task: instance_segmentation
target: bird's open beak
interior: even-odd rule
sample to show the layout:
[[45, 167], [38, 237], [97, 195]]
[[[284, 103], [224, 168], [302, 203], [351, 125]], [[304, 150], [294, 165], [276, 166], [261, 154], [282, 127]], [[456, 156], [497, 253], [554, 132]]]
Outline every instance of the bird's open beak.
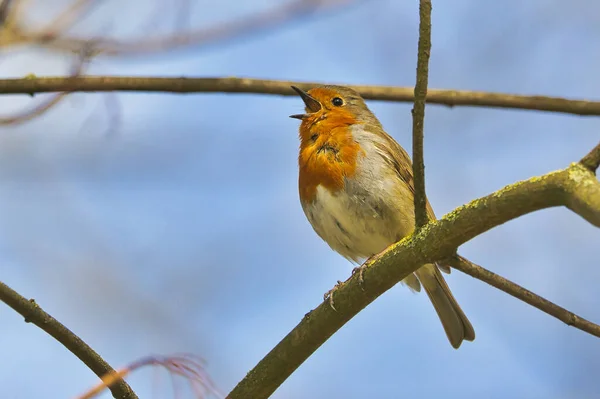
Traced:
[[[307, 109], [312, 113], [319, 111], [322, 107], [318, 100], [317, 100], [304, 91], [295, 86], [291, 86], [292, 89], [295, 90], [305, 103]], [[294, 115], [290, 115], [290, 118], [300, 119], [301, 120], [305, 118], [309, 114], [296, 114]]]

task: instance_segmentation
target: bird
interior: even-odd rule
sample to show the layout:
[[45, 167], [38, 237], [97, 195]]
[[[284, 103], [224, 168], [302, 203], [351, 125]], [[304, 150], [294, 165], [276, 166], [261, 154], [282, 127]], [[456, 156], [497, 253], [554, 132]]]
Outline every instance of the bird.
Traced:
[[[305, 113], [289, 116], [301, 121], [299, 129], [298, 184], [300, 202], [305, 215], [317, 235], [335, 251], [350, 261], [358, 264], [376, 255], [413, 232], [415, 227], [414, 202], [414, 186], [412, 162], [408, 154], [384, 129], [381, 123], [358, 92], [349, 87], [334, 85], [317, 85], [307, 91], [291, 86], [304, 102]], [[406, 277], [402, 282], [414, 292], [419, 292], [423, 287], [437, 313], [450, 344], [457, 350], [464, 341], [474, 341], [475, 335], [473, 327], [454, 297], [441, 272], [450, 273], [450, 266], [432, 263], [421, 266], [416, 272]], [[425, 205], [429, 219], [434, 221], [435, 215], [428, 200]]]

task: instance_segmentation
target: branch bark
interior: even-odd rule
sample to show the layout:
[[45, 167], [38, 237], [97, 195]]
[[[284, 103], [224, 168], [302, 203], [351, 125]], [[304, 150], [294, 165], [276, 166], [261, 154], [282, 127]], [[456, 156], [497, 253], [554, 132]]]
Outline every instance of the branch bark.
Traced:
[[594, 174], [600, 165], [600, 142], [596, 147], [580, 160], [581, 164]]
[[580, 163], [574, 163], [567, 168], [513, 184], [485, 197], [473, 201], [456, 209], [437, 221], [432, 221], [412, 235], [391, 246], [369, 262], [362, 275], [364, 283], [360, 284], [358, 275], [351, 276], [347, 281], [339, 285], [336, 294], [336, 312], [327, 300], [307, 314], [295, 328], [255, 366], [227, 397], [231, 399], [251, 398], [256, 399], [267, 398], [313, 353], [340, 328], [374, 300], [422, 265], [452, 257], [459, 246], [494, 227], [531, 212], [555, 206], [566, 206], [594, 225], [600, 228], [600, 183], [592, 172]]
[[[51, 336], [63, 345], [78, 358], [100, 378], [110, 375], [117, 374], [115, 370], [97, 353], [80, 338], [61, 323], [43, 310], [37, 304], [33, 299], [28, 300], [19, 294], [4, 283], [0, 282], [0, 300], [6, 304], [24, 317], [26, 322], [33, 323]], [[137, 396], [126, 382], [119, 378], [118, 381], [109, 387], [112, 393], [114, 398], [123, 399], [137, 399]]]
[[412, 110], [413, 124], [412, 132], [413, 174], [415, 192], [414, 197], [415, 228], [418, 229], [427, 224], [428, 218], [426, 204], [424, 153], [423, 147], [424, 135], [425, 102], [427, 97], [429, 64], [431, 45], [431, 12], [432, 6], [430, 0], [420, 0], [419, 5], [419, 13], [420, 17], [419, 32], [416, 83], [414, 90], [414, 105]]
[[[68, 93], [66, 92], [59, 92], [41, 103], [29, 109], [22, 111], [11, 116], [5, 117], [0, 116], [0, 125], [9, 125], [26, 122], [42, 115], [47, 112], [63, 100]], [[78, 56], [73, 64], [71, 73], [69, 79], [73, 79], [81, 75], [88, 60], [88, 57], [83, 50]]]
[[[74, 78], [68, 77], [29, 77], [20, 79], [0, 79], [0, 94], [29, 94], [55, 92], [104, 92], [108, 91], [186, 93], [246, 93], [291, 96], [297, 94], [290, 89], [291, 84], [306, 91], [317, 85], [322, 85], [322, 82], [303, 82], [227, 77], [221, 78], [191, 78], [92, 76]], [[428, 89], [427, 103], [451, 106], [466, 106], [532, 110], [581, 115], [600, 115], [600, 101], [575, 100], [556, 97], [514, 95], [510, 94], [470, 91]], [[393, 102], [414, 102], [414, 87], [405, 87], [350, 85], [341, 83], [358, 91], [366, 99]]]
[[564, 308], [555, 304], [540, 296], [514, 283], [509, 280], [490, 271], [458, 255], [447, 260], [447, 264], [460, 271], [486, 283], [558, 319], [568, 325], [579, 329], [600, 338], [600, 326], [587, 320]]

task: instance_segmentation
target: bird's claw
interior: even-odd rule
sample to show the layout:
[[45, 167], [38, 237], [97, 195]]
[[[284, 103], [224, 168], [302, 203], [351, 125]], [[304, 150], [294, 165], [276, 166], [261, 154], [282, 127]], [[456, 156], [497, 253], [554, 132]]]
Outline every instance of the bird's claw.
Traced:
[[364, 291], [364, 281], [363, 274], [366, 267], [365, 268], [366, 263], [365, 263], [360, 266], [356, 267], [352, 270], [352, 274], [353, 276], [357, 273], [358, 273], [358, 277], [359, 285], [362, 291]]
[[330, 290], [324, 294], [324, 300], [329, 300], [329, 304], [332, 309], [337, 312], [337, 310], [334, 305], [333, 295], [335, 291], [337, 291], [342, 282], [338, 280], [335, 286]]
[[[364, 279], [363, 275], [364, 271], [371, 262], [373, 260], [379, 255], [377, 254], [370, 257], [360, 266], [356, 267], [352, 270], [351, 277], [358, 273], [358, 277], [359, 285], [362, 291], [364, 291]], [[324, 294], [324, 300], [329, 300], [330, 307], [337, 312], [337, 310], [334, 305], [333, 295], [338, 289], [342, 283], [342, 282], [338, 280], [335, 286], [331, 290]]]
[[362, 265], [355, 267], [352, 271], [352, 276], [354, 276], [357, 272], [358, 274], [359, 284], [362, 290], [364, 291], [364, 279], [363, 275], [364, 271], [370, 263], [371, 263], [380, 255], [376, 254], [371, 256], [364, 261]]

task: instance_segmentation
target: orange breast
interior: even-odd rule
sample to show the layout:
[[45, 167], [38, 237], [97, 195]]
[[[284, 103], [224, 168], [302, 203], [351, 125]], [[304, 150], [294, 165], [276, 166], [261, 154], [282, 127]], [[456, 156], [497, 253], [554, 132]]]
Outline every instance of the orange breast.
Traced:
[[334, 118], [328, 118], [315, 123], [308, 120], [303, 121], [300, 130], [299, 179], [299, 190], [301, 202], [309, 202], [314, 200], [319, 185], [334, 192], [344, 188], [344, 177], [354, 177], [356, 171], [358, 156], [364, 155], [364, 151], [361, 150], [360, 145], [353, 140], [349, 127], [356, 122], [349, 114], [343, 121], [344, 115]]

